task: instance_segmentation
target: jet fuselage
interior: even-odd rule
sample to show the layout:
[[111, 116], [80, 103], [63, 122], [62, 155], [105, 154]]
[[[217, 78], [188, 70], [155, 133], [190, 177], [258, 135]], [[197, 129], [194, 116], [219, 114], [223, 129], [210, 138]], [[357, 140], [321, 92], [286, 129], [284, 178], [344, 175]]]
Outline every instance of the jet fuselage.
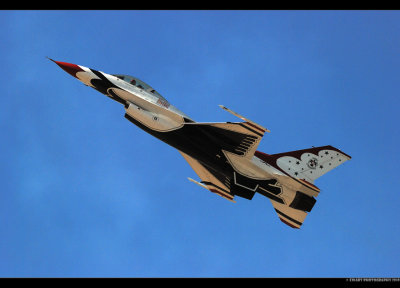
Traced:
[[198, 123], [170, 103], [150, 86], [137, 78], [126, 75], [117, 75], [109, 74], [82, 66], [50, 59], [71, 75], [90, 87], [95, 89], [110, 98], [124, 105], [125, 109], [125, 118], [140, 128], [164, 142], [177, 149], [201, 178], [201, 182], [190, 180], [232, 202], [235, 195], [251, 200], [256, 192], [269, 198], [280, 218], [285, 224], [298, 229], [302, 224], [307, 213], [310, 212], [315, 203], [314, 197], [318, 196], [320, 190], [313, 184], [314, 180], [352, 157], [331, 146], [325, 146], [271, 155], [255, 150], [258, 145], [267, 129], [222, 106], [220, 107], [240, 118], [246, 122], [206, 123]]

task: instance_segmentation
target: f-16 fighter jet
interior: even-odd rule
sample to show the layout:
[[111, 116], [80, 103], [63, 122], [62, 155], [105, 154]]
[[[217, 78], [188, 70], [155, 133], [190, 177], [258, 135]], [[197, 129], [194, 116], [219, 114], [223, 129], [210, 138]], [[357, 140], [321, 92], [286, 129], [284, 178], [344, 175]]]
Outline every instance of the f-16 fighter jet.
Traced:
[[177, 149], [193, 169], [201, 180], [188, 179], [206, 189], [232, 202], [236, 196], [251, 200], [256, 192], [270, 199], [275, 210], [282, 222], [294, 228], [300, 228], [306, 217], [313, 207], [320, 190], [314, 183], [316, 179], [346, 161], [352, 158], [333, 146], [325, 146], [274, 154], [267, 154], [256, 150], [265, 132], [270, 132], [268, 129], [252, 121], [221, 105], [222, 109], [240, 118], [240, 122], [212, 123], [196, 122], [171, 104], [154, 89], [143, 81], [129, 75], [109, 74], [82, 66], [50, 59], [65, 71], [85, 84], [95, 89], [125, 106], [125, 118], [148, 133]]

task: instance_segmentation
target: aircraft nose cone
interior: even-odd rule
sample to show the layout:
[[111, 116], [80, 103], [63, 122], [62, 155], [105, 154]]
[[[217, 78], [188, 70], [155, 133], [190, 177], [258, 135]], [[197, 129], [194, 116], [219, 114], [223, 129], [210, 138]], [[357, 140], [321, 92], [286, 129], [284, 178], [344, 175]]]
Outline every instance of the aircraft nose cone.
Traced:
[[80, 71], [85, 71], [78, 66], [78, 65], [65, 62], [56, 61], [50, 58], [49, 59], [54, 62], [65, 71], [74, 77], [77, 78], [76, 75], [76, 73]]

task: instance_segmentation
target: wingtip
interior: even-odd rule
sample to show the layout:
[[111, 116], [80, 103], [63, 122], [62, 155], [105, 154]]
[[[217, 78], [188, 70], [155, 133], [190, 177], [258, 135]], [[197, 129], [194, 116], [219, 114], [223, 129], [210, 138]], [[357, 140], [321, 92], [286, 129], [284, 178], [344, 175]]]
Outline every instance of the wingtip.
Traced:
[[219, 105], [219, 107], [220, 107], [226, 111], [230, 113], [244, 121], [248, 123], [250, 123], [251, 126], [255, 127], [259, 130], [263, 130], [261, 131], [270, 133], [270, 130], [261, 125], [258, 124], [252, 121], [237, 113], [222, 105]]

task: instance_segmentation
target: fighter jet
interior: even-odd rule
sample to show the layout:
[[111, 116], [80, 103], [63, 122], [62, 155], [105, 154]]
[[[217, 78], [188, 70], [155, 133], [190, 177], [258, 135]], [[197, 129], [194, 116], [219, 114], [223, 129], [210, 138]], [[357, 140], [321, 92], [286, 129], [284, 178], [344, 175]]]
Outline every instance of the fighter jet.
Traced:
[[125, 118], [140, 128], [179, 151], [201, 180], [187, 179], [233, 203], [236, 196], [251, 200], [256, 192], [269, 198], [280, 220], [292, 228], [300, 228], [308, 214], [312, 209], [320, 192], [319, 188], [313, 184], [315, 180], [329, 171], [346, 161], [352, 159], [349, 155], [332, 146], [323, 146], [275, 154], [268, 154], [256, 150], [265, 133], [270, 131], [266, 128], [221, 105], [221, 108], [242, 120], [238, 122], [197, 122], [172, 105], [152, 87], [135, 77], [121, 74], [109, 74], [79, 65], [57, 61], [49, 58], [65, 71], [88, 86], [93, 88], [110, 98], [124, 105], [125, 111]]

